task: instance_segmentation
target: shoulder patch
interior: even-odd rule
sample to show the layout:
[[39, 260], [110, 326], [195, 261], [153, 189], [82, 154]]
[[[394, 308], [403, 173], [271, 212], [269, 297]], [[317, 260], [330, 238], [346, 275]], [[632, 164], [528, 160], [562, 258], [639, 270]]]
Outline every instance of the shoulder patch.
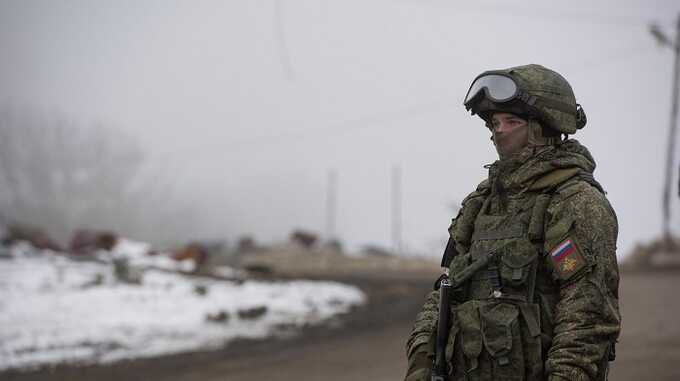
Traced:
[[587, 266], [587, 262], [578, 249], [575, 242], [571, 238], [567, 238], [551, 250], [550, 249], [549, 257], [555, 272], [561, 280], [569, 280]]

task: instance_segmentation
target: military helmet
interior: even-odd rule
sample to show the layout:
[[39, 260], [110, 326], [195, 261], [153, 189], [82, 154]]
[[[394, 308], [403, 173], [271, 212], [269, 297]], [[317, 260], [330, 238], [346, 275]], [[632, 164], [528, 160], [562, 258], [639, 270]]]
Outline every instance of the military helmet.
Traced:
[[489, 125], [492, 112], [507, 112], [538, 120], [540, 124], [554, 131], [566, 134], [573, 134], [586, 125], [586, 117], [584, 111], [576, 101], [573, 91], [566, 79], [556, 72], [540, 65], [532, 64], [500, 70], [486, 71], [475, 78], [470, 87], [464, 101], [464, 105], [473, 115], [477, 114]]

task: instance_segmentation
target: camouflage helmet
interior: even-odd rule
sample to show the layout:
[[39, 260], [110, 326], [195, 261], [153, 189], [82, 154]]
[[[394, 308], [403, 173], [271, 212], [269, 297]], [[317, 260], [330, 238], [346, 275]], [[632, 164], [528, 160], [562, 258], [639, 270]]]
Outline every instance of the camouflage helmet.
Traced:
[[464, 102], [466, 109], [480, 116], [489, 125], [492, 112], [507, 112], [538, 120], [540, 124], [554, 131], [566, 134], [573, 134], [579, 129], [583, 128], [586, 123], [586, 117], [581, 106], [577, 103], [572, 89], [566, 79], [556, 72], [540, 65], [532, 64], [500, 70], [486, 71], [475, 78], [469, 89]]

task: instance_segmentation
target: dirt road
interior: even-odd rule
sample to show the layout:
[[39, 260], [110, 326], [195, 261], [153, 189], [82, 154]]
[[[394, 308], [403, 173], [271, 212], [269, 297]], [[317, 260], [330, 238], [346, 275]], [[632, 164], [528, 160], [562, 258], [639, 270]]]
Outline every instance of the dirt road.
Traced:
[[[370, 301], [368, 305], [343, 318], [341, 326], [309, 328], [303, 336], [259, 342], [236, 343], [221, 351], [170, 356], [156, 359], [132, 361], [105, 366], [87, 367], [62, 367], [30, 373], [0, 373], [1, 380], [167, 380], [171, 381], [264, 380], [322, 380], [326, 381], [355, 380], [385, 381], [402, 379], [405, 368], [403, 349], [404, 342], [423, 296], [431, 286], [431, 276], [399, 279], [393, 276], [344, 278], [343, 281], [356, 284], [369, 294]], [[613, 365], [610, 375], [611, 380], [630, 381], [643, 379], [651, 381], [680, 380], [680, 300], [677, 295], [680, 284], [680, 273], [622, 273], [621, 294], [621, 306], [624, 319], [622, 336], [617, 349], [618, 359]]]
[[671, 272], [623, 273], [620, 292], [620, 306], [623, 318], [622, 333], [617, 349], [617, 359], [613, 364], [610, 374], [610, 380], [623, 381], [643, 380], [652, 381], [680, 381], [680, 299], [678, 295], [680, 288], [680, 272]]

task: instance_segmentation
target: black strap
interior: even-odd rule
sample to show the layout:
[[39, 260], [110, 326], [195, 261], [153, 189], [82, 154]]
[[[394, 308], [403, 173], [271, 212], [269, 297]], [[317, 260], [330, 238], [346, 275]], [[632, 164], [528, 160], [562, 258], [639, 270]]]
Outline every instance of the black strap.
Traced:
[[534, 107], [538, 104], [554, 109], [558, 110], [571, 115], [577, 116], [577, 107], [571, 105], [567, 103], [536, 95], [532, 95], [524, 91], [518, 98], [530, 106], [534, 106]]
[[532, 263], [527, 284], [527, 302], [532, 303], [535, 295], [536, 281], [538, 269], [538, 263], [542, 258], [544, 247], [545, 231], [544, 233], [545, 216], [554, 192], [549, 192], [538, 195], [531, 213], [531, 219], [529, 222], [529, 229], [528, 236], [531, 241], [535, 244], [537, 252], [540, 253], [537, 260]]

